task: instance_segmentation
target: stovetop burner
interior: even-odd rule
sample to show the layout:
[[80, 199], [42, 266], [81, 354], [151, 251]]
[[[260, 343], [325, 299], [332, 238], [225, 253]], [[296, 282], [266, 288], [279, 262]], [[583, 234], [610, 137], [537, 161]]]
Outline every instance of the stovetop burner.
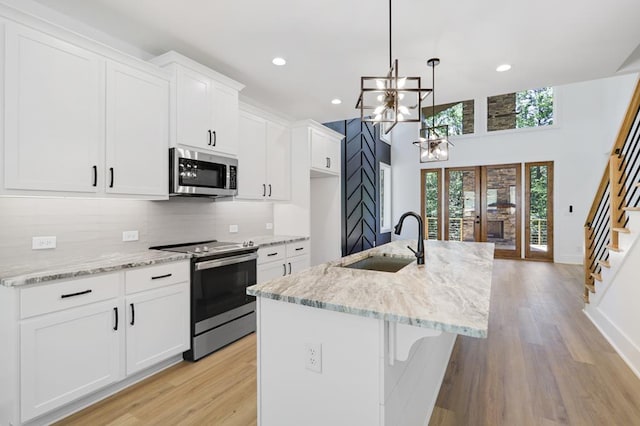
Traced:
[[253, 248], [253, 243], [245, 243], [223, 242], [215, 240], [211, 240], [209, 241], [195, 242], [189, 243], [149, 247], [152, 249], [170, 251], [190, 254], [196, 257], [198, 257], [243, 251]]

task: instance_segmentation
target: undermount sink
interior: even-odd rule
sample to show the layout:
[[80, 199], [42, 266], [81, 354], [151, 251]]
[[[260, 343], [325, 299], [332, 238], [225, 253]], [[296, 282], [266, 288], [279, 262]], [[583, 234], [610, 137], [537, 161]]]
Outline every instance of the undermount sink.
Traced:
[[347, 265], [342, 265], [342, 267], [356, 269], [369, 270], [395, 273], [409, 264], [417, 260], [414, 258], [395, 257], [374, 255]]

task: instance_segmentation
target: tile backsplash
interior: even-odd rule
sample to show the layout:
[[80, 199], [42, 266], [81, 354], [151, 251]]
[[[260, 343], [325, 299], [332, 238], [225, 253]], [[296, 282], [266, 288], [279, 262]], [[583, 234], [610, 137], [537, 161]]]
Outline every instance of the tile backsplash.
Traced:
[[[266, 229], [266, 222], [273, 223], [273, 204], [261, 202], [221, 201], [193, 198], [173, 198], [167, 201], [152, 201], [109, 199], [32, 198], [0, 198], [0, 269], [6, 266], [16, 264], [63, 261], [72, 257], [98, 255], [116, 252], [133, 252], [147, 249], [149, 246], [212, 239], [224, 240], [255, 236], [270, 235], [272, 231]], [[32, 250], [32, 240], [33, 236], [57, 236], [57, 248], [48, 250]], [[139, 231], [139, 241], [122, 242], [122, 231]], [[229, 225], [238, 225], [238, 233], [229, 233]]]

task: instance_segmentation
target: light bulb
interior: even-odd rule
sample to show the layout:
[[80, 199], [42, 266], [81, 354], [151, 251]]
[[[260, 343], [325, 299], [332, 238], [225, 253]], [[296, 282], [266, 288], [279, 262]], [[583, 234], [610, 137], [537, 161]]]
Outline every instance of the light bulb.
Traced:
[[405, 96], [405, 94], [403, 93], [399, 93], [398, 95], [398, 99], [401, 100], [403, 100]]
[[383, 117], [379, 114], [375, 116], [374, 120], [376, 121], [380, 121], [382, 118]]
[[381, 94], [377, 96], [377, 100], [380, 102], [384, 101], [384, 95]]
[[376, 80], [376, 85], [378, 89], [385, 89], [386, 87], [386, 85], [384, 81], [382, 80]]
[[404, 121], [404, 115], [400, 113], [398, 113], [397, 116], [397, 120], [400, 121]]
[[397, 80], [397, 88], [403, 88], [405, 86], [406, 82], [406, 77], [405, 77]]
[[410, 113], [407, 107], [403, 105], [402, 105], [398, 107], [399, 112], [405, 115], [410, 115]]
[[383, 106], [379, 106], [374, 110], [374, 114], [377, 115], [379, 115], [384, 111], [385, 107]]

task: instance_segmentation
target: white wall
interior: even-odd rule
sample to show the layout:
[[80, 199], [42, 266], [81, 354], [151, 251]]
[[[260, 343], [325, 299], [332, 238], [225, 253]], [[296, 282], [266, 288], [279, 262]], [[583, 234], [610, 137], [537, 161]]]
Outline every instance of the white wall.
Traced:
[[[69, 261], [74, 258], [121, 252], [143, 251], [154, 245], [214, 239], [222, 240], [267, 235], [273, 231], [266, 230], [266, 222], [273, 222], [273, 204], [265, 202], [227, 202], [193, 198], [173, 199], [166, 201], [152, 201], [108, 199], [32, 198], [0, 198], [0, 276], [3, 267], [28, 262], [33, 265], [51, 262]], [[57, 236], [57, 249], [32, 251], [31, 240], [32, 236]], [[140, 239], [135, 242], [122, 242], [122, 231], [138, 230]], [[229, 233], [230, 224], [238, 225], [239, 233]]]
[[[417, 148], [411, 143], [418, 135], [418, 123], [398, 125], [392, 135], [393, 212], [394, 224], [405, 211], [420, 212], [420, 169], [543, 161], [554, 161], [555, 180], [554, 185], [554, 243], [555, 261], [562, 263], [582, 263], [583, 243], [583, 225], [604, 169], [608, 153], [612, 146], [634, 89], [638, 76], [634, 74], [555, 87], [556, 123], [552, 128], [528, 129], [486, 133], [486, 99], [475, 99], [476, 119], [476, 134], [451, 139], [455, 146], [450, 149], [450, 160], [446, 162], [420, 165]], [[416, 238], [418, 228], [413, 221], [408, 221], [400, 238]], [[573, 205], [573, 214], [568, 213], [569, 205]]]

